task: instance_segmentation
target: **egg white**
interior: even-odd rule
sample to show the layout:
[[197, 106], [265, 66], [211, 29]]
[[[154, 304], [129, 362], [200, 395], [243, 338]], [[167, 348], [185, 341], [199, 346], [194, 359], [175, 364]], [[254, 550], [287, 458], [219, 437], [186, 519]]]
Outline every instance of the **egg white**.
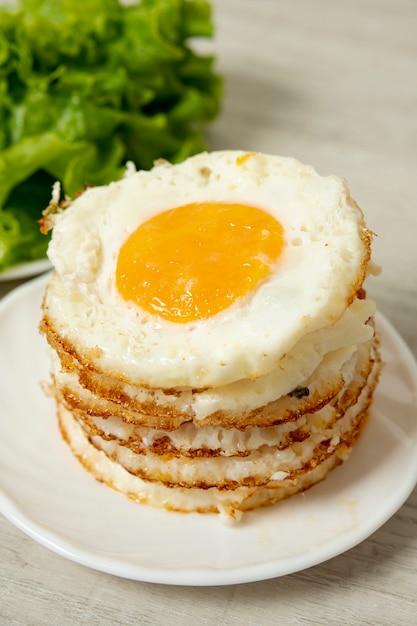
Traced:
[[[55, 286], [48, 289], [45, 302], [58, 328], [79, 351], [95, 349], [94, 365], [103, 371], [132, 383], [161, 388], [182, 387], [212, 387], [267, 376], [302, 338], [337, 322], [353, 300], [364, 279], [370, 252], [370, 238], [360, 210], [351, 198], [345, 180], [334, 176], [322, 177], [312, 168], [293, 159], [256, 153], [245, 159], [239, 150], [199, 154], [177, 165], [160, 162], [150, 171], [135, 172], [107, 186], [88, 189], [64, 211], [54, 216], [54, 227], [48, 255], [55, 269]], [[285, 230], [285, 249], [274, 271], [250, 293], [214, 317], [187, 324], [178, 324], [161, 319], [122, 299], [115, 286], [115, 270], [120, 246], [140, 224], [160, 212], [193, 202], [227, 202], [253, 205], [270, 213], [280, 221]]]

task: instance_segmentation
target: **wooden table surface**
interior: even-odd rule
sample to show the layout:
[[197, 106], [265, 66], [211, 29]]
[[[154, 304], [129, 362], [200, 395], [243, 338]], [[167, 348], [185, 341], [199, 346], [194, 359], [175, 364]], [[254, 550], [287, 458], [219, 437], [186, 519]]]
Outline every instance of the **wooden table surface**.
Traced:
[[[364, 209], [369, 227], [378, 235], [374, 243], [374, 260], [384, 267], [381, 276], [368, 282], [368, 291], [417, 356], [417, 2], [413, 0], [299, 0], [292, 2], [281, 0], [218, 0], [214, 2], [217, 31], [215, 50], [225, 82], [225, 97], [222, 115], [206, 136], [211, 149], [238, 148], [290, 155], [315, 166], [321, 174], [341, 174], [348, 180], [353, 196]], [[152, 624], [269, 625], [282, 624], [417, 625], [417, 489], [396, 514], [369, 538], [347, 552], [315, 567], [276, 579], [232, 586], [196, 587], [165, 586], [122, 579], [73, 563], [41, 546], [0, 515], [0, 625], [148, 625]], [[17, 285], [1, 282], [0, 296]]]

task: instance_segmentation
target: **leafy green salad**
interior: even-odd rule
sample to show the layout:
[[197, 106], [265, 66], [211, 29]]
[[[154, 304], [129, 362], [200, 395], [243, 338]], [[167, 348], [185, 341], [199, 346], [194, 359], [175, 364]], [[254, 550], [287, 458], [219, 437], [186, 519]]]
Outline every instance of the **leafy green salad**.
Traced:
[[221, 81], [214, 69], [214, 57], [195, 52], [195, 38], [213, 36], [210, 4], [203, 0], [141, 0], [125, 5], [115, 0], [22, 0], [11, 8], [0, 7], [0, 272], [16, 263], [43, 258], [49, 238], [40, 234], [38, 221], [44, 208], [48, 205], [54, 180], [60, 180], [64, 194], [72, 196], [89, 184], [105, 184], [121, 176], [127, 161], [133, 161], [137, 168], [149, 169], [157, 157], [176, 162], [204, 149], [203, 129], [218, 114], [221, 95]]

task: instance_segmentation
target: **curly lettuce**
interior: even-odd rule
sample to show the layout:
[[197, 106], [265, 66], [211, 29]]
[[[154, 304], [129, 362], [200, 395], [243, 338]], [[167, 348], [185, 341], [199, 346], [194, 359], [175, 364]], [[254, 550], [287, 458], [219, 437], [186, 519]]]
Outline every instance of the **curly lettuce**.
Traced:
[[126, 6], [115, 0], [22, 0], [15, 8], [0, 8], [0, 271], [16, 263], [44, 257], [48, 240], [40, 234], [37, 222], [44, 207], [48, 204], [53, 182], [60, 179], [65, 194], [72, 196], [88, 184], [105, 184], [119, 177], [129, 159], [142, 169], [149, 169], [157, 157], [177, 162], [205, 148], [203, 133], [205, 126], [218, 115], [221, 96], [221, 80], [214, 70], [214, 56], [198, 54], [192, 47], [196, 38], [213, 36], [210, 4], [204, 0], [140, 0]]

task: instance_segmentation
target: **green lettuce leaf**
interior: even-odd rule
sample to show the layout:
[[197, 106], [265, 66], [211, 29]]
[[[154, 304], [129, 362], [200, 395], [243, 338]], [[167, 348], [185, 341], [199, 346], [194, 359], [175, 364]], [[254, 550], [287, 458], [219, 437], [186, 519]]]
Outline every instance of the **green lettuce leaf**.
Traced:
[[47, 238], [39, 233], [37, 221], [49, 200], [53, 181], [60, 180], [65, 194], [72, 196], [88, 184], [105, 184], [120, 176], [128, 159], [139, 168], [149, 169], [156, 158], [165, 158], [174, 163], [206, 148], [203, 135], [205, 126], [218, 115], [221, 96], [221, 80], [214, 70], [214, 57], [198, 54], [193, 48], [195, 38], [213, 36], [210, 5], [206, 0], [141, 0], [124, 6], [116, 0], [22, 0], [15, 7], [0, 9], [0, 271], [15, 263], [42, 257], [45, 253]]

